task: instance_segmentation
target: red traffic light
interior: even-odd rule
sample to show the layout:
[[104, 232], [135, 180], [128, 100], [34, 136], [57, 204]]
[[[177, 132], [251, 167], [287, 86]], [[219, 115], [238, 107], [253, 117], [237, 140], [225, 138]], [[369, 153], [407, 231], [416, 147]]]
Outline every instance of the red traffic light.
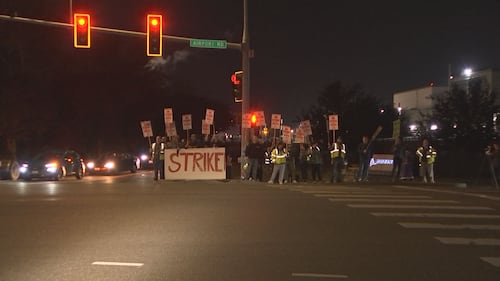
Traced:
[[240, 85], [241, 83], [240, 77], [238, 77], [236, 73], [235, 73], [231, 75], [231, 80], [234, 85]]
[[162, 41], [162, 34], [163, 28], [162, 15], [147, 14], [147, 56], [162, 56], [162, 48], [163, 50]]
[[254, 126], [255, 125], [257, 121], [257, 117], [256, 114], [252, 114], [251, 117], [251, 122]]
[[74, 47], [77, 48], [90, 48], [90, 41], [91, 43], [90, 36], [90, 16], [89, 14], [85, 14], [75, 13], [74, 16]]

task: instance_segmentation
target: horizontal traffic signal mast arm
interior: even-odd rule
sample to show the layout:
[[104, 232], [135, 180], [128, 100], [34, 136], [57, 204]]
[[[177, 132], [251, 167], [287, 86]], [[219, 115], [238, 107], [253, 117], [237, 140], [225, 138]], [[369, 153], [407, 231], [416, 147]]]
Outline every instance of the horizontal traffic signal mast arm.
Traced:
[[[36, 24], [51, 26], [64, 27], [69, 28], [73, 28], [73, 24], [58, 22], [27, 18], [14, 16], [4, 15], [0, 15], [0, 20], [4, 20], [18, 22]], [[143, 37], [147, 36], [146, 32], [141, 32], [110, 28], [102, 27], [90, 26], [91, 30], [110, 33], [125, 35]], [[193, 38], [177, 36], [167, 35], [162, 35], [162, 39], [163, 38], [171, 42], [181, 42], [188, 43], [192, 40], [199, 39], [197, 38]], [[241, 50], [241, 43], [235, 43], [227, 42], [227, 48], [237, 50]]]

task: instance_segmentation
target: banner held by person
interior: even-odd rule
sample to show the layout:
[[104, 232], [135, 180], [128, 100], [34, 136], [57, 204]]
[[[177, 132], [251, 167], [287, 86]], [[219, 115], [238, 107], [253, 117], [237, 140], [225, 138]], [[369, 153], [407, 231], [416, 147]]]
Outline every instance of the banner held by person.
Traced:
[[167, 149], [165, 152], [165, 174], [167, 180], [220, 180], [226, 178], [226, 163], [225, 148], [190, 148], [188, 149]]

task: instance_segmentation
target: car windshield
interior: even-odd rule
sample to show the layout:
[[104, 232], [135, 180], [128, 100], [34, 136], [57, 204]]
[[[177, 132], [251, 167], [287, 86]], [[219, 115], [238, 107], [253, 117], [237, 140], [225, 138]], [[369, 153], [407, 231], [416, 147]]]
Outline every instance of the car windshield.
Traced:
[[53, 152], [43, 152], [37, 155], [32, 159], [35, 161], [44, 161], [56, 159], [60, 159], [62, 157], [62, 153], [60, 152], [55, 152], [51, 151]]

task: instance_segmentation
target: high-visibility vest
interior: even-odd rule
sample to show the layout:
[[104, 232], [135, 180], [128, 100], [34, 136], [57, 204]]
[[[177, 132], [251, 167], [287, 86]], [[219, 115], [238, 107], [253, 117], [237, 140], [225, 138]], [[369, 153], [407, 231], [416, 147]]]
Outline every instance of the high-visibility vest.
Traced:
[[274, 164], [285, 164], [287, 155], [286, 149], [280, 150], [279, 151], [276, 147], [272, 152], [271, 154], [272, 160]]
[[[152, 146], [152, 155], [154, 160], [156, 156], [160, 160], [164, 160], [164, 154], [165, 144], [163, 142], [159, 144], [161, 145], [160, 146], [159, 151], [156, 151], [156, 147], [157, 143], [153, 143]], [[160, 155], [155, 155], [158, 154]]]
[[339, 157], [345, 158], [346, 152], [346, 148], [345, 144], [341, 144], [339, 148], [339, 146], [338, 143], [334, 143], [334, 146], [332, 150], [330, 151], [331, 159]]
[[[423, 147], [419, 147], [416, 152], [417, 155], [419, 159], [419, 162], [422, 163], [433, 164], [435, 161], [437, 155], [437, 151], [430, 146], [426, 149]], [[424, 157], [425, 154], [425, 159]]]

